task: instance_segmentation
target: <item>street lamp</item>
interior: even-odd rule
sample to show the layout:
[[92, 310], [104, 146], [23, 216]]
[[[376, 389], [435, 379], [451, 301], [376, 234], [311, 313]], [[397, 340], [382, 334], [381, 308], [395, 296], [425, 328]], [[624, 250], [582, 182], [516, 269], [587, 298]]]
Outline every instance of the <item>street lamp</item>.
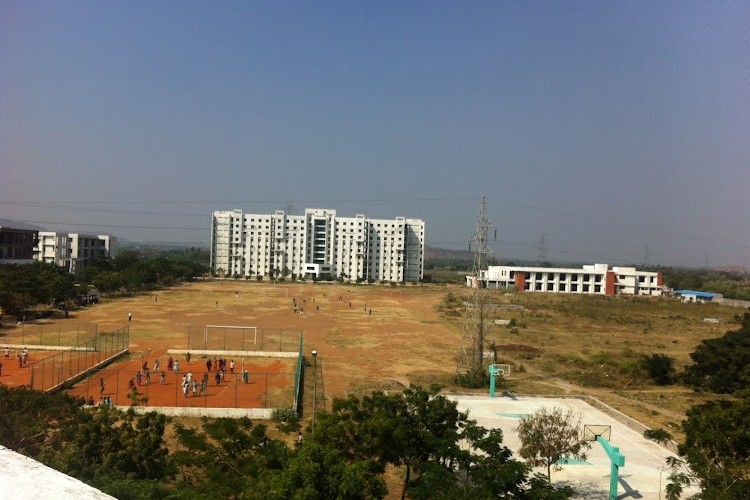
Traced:
[[314, 361], [314, 373], [313, 378], [314, 376], [313, 401], [313, 412], [312, 429], [313, 433], [315, 432], [316, 416], [317, 389], [317, 351], [313, 349], [312, 354]]

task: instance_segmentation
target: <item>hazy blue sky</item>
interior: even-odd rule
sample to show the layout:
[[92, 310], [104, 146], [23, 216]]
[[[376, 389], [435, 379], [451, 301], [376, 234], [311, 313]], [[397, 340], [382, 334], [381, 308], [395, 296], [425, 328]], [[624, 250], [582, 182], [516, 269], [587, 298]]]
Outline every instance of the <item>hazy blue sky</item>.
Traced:
[[750, 264], [750, 2], [459, 1], [287, 2], [50, 2], [0, 0], [0, 217], [23, 220], [52, 229], [106, 232], [131, 240], [209, 243], [211, 211], [238, 208], [261, 214], [288, 206], [337, 208], [339, 215], [389, 218], [400, 215], [426, 220], [428, 245], [465, 249], [474, 229], [482, 194], [487, 196], [489, 217], [498, 227], [497, 256], [535, 258], [543, 234], [548, 259], [693, 265]]

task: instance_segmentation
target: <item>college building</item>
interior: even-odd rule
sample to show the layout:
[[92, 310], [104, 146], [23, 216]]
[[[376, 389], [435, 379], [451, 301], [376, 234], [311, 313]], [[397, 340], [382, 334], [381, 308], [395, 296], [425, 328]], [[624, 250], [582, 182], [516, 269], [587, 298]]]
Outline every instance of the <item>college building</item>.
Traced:
[[[575, 293], [582, 294], [617, 295], [639, 295], [660, 296], [667, 290], [663, 285], [662, 273], [639, 271], [632, 267], [610, 267], [606, 264], [595, 264], [574, 268], [521, 267], [515, 266], [489, 266], [486, 271], [481, 271], [480, 278], [483, 287], [502, 289], [514, 288], [519, 292]], [[467, 287], [477, 286], [477, 279], [473, 276], [467, 276]]]
[[64, 233], [45, 231], [38, 231], [37, 245], [34, 250], [35, 260], [54, 264], [59, 267], [63, 267], [71, 273], [77, 272], [89, 261], [96, 258], [108, 258], [113, 256], [113, 250], [114, 238], [109, 235], [88, 235], [76, 233]]
[[214, 212], [212, 216], [211, 251], [211, 269], [217, 274], [226, 276], [342, 279], [348, 281], [419, 282], [424, 276], [424, 220], [399, 217], [392, 219], [370, 219], [361, 214], [350, 217], [339, 217], [333, 209], [308, 208], [303, 215], [290, 215], [278, 210], [273, 214], [247, 214], [240, 210]]
[[30, 263], [34, 261], [34, 249], [37, 245], [38, 231], [29, 229], [24, 229], [5, 226], [0, 226], [0, 264], [19, 264]]

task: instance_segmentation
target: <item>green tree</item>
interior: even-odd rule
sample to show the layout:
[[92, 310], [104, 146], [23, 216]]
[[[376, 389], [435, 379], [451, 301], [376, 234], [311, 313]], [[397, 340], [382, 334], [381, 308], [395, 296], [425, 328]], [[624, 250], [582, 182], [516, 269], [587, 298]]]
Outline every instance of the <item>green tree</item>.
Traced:
[[673, 383], [675, 374], [674, 362], [673, 358], [663, 354], [654, 354], [643, 358], [641, 363], [643, 368], [647, 371], [650, 377], [659, 385], [668, 385]]
[[329, 499], [334, 498], [358, 500], [383, 498], [387, 491], [380, 466], [373, 459], [348, 459], [331, 445], [318, 442], [306, 443], [290, 455], [283, 468], [266, 470], [259, 481], [252, 483], [245, 493], [249, 498], [280, 500], [291, 498]]
[[121, 289], [126, 284], [121, 272], [117, 271], [103, 271], [95, 276], [93, 280], [93, 285], [103, 294], [113, 293]]
[[404, 468], [404, 475], [401, 498], [435, 498], [438, 494], [453, 498], [484, 493], [522, 496], [529, 469], [525, 464], [512, 460], [510, 451], [502, 445], [502, 433], [498, 430], [489, 431], [479, 426], [456, 408], [456, 403], [439, 394], [437, 388], [410, 387], [402, 393], [389, 395], [377, 391], [361, 399], [352, 396], [334, 401], [331, 413], [321, 415], [313, 440], [318, 443], [329, 443], [349, 460], [375, 458], [382, 472], [388, 464]]
[[535, 466], [544, 466], [547, 470], [547, 480], [551, 483], [551, 472], [553, 468], [559, 470], [559, 463], [562, 459], [571, 458], [585, 460], [586, 456], [585, 452], [592, 445], [584, 439], [580, 420], [580, 416], [576, 416], [572, 410], [565, 410], [560, 406], [549, 408], [545, 407], [527, 416], [522, 418], [516, 429], [522, 444], [518, 454], [529, 463]]
[[684, 378], [686, 383], [696, 389], [705, 389], [722, 394], [730, 394], [750, 387], [750, 374], [747, 369], [750, 364], [750, 313], [744, 313], [740, 330], [730, 331], [719, 338], [705, 340], [700, 343], [694, 352], [690, 354], [693, 364], [685, 368]]
[[51, 264], [38, 262], [30, 265], [6, 265], [0, 266], [0, 306], [10, 314], [17, 316], [23, 313], [25, 309], [40, 304], [49, 304], [52, 300], [63, 301], [75, 295], [74, 280], [66, 271]]
[[0, 384], [0, 444], [23, 454], [34, 457], [38, 456], [44, 448], [48, 448], [53, 436], [70, 426], [74, 426], [80, 412], [79, 402], [72, 398], [62, 394], [50, 395], [23, 387], [17, 388], [10, 388]]
[[694, 481], [700, 485], [701, 491], [700, 498], [709, 499], [741, 499], [750, 498], [750, 411], [750, 395], [745, 394], [737, 401], [714, 401], [691, 408], [687, 413], [687, 418], [681, 423], [685, 438], [684, 442], [678, 446], [678, 452], [683, 459], [667, 461], [673, 468], [668, 489], [669, 497], [673, 499], [679, 498], [684, 486]]
[[42, 454], [52, 466], [61, 471], [83, 480], [103, 486], [115, 479], [125, 479], [154, 480], [166, 478], [171, 474], [171, 467], [167, 461], [168, 453], [163, 437], [166, 423], [166, 416], [151, 412], [138, 416], [132, 410], [125, 412], [102, 406], [95, 411], [81, 413], [81, 417], [76, 424], [63, 429], [53, 440], [52, 453]]

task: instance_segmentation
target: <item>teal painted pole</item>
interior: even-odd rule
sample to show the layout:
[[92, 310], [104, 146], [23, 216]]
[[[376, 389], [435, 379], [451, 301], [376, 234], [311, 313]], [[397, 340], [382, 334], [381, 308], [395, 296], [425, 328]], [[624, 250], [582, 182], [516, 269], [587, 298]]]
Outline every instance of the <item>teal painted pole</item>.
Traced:
[[499, 371], [494, 364], [489, 365], [490, 387], [490, 397], [493, 398], [495, 397], [496, 377]]
[[606, 439], [601, 436], [597, 436], [596, 440], [601, 444], [611, 461], [611, 472], [610, 483], [609, 500], [617, 500], [617, 494], [619, 478], [619, 467], [623, 467], [625, 464], [625, 457], [620, 452], [618, 447], [613, 447]]

